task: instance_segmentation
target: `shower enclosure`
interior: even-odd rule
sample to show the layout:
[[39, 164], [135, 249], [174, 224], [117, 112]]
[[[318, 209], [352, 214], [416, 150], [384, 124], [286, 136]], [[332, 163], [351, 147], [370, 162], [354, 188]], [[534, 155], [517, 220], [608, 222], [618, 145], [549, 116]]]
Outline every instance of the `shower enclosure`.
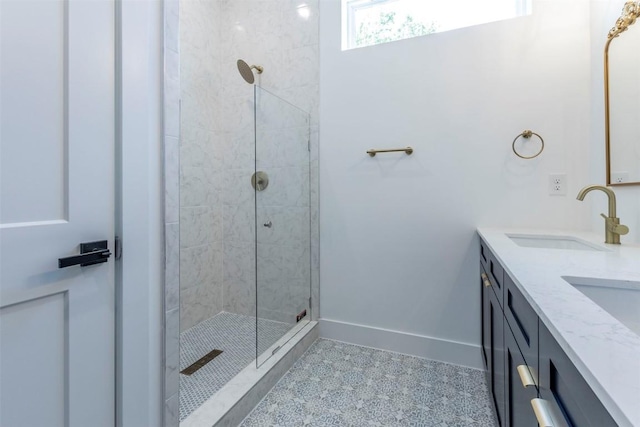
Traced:
[[[247, 366], [259, 367], [279, 350], [283, 344], [311, 318], [311, 288], [310, 119], [309, 114], [275, 94], [257, 85], [247, 85], [238, 74], [239, 96], [223, 104], [229, 113], [216, 129], [207, 130], [183, 107], [181, 149], [181, 254], [180, 419], [183, 420]], [[185, 81], [184, 98], [202, 95], [189, 93], [189, 83]]]
[[[310, 303], [317, 307], [318, 283], [318, 170], [317, 147], [318, 123], [318, 0], [301, 2], [276, 0], [179, 0], [179, 70], [166, 70], [180, 81], [180, 243], [180, 319], [179, 412], [179, 417], [187, 426], [198, 416], [188, 417], [199, 408], [208, 414], [209, 408], [218, 407], [216, 399], [240, 395], [237, 385], [274, 377], [266, 374], [270, 366], [286, 354], [288, 341], [297, 342], [311, 330], [307, 325], [314, 319]], [[177, 402], [177, 382], [172, 370], [167, 376], [167, 401]]]

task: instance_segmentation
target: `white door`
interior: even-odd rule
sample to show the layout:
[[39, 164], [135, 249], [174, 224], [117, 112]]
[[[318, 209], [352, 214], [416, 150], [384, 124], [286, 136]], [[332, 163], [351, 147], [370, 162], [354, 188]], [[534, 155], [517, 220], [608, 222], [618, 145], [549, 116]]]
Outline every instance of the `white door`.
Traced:
[[115, 38], [114, 3], [110, 0], [0, 0], [0, 414], [0, 427], [93, 427], [114, 425], [114, 259], [96, 265], [58, 268], [58, 258], [79, 254], [79, 243], [107, 240], [112, 251], [114, 230], [114, 42]]

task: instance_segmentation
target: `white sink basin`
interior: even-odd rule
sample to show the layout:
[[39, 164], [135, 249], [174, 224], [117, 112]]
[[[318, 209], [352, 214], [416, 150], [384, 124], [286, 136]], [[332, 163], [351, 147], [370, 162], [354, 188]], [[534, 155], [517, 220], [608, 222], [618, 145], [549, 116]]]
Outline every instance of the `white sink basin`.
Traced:
[[556, 236], [536, 235], [514, 234], [506, 234], [513, 242], [522, 247], [553, 249], [575, 250], [592, 251], [609, 251], [607, 249], [572, 236]]
[[636, 281], [611, 280], [607, 279], [574, 277], [563, 276], [563, 279], [573, 286], [622, 323], [638, 335], [640, 336], [640, 282]]

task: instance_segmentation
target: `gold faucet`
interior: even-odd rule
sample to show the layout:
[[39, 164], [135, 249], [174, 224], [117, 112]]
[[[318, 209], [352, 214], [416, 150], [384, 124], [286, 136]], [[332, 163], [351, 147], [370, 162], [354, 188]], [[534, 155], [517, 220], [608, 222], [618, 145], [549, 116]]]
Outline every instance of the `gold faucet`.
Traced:
[[616, 215], [616, 199], [615, 194], [611, 189], [597, 185], [591, 185], [583, 188], [577, 195], [577, 200], [583, 201], [587, 193], [591, 192], [593, 190], [602, 190], [608, 197], [608, 217], [601, 213], [601, 215], [605, 220], [605, 243], [610, 244], [620, 244], [620, 235], [625, 235], [629, 232], [629, 228], [625, 225], [620, 224], [620, 220]]

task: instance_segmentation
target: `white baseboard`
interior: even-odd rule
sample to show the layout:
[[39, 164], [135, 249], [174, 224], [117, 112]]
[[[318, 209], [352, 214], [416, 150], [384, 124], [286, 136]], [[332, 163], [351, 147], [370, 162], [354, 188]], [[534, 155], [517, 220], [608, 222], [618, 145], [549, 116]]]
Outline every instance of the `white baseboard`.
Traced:
[[397, 331], [320, 318], [320, 337], [368, 347], [396, 352], [478, 369], [483, 369], [480, 347], [476, 345]]

